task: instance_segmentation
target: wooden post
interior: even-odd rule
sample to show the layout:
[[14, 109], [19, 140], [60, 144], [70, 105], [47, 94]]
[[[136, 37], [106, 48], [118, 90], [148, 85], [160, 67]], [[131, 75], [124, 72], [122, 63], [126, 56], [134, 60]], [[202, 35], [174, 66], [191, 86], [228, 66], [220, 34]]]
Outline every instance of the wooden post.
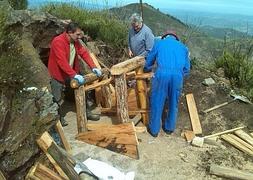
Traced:
[[60, 122], [61, 121], [58, 121], [55, 126], [56, 131], [57, 131], [60, 136], [62, 142], [65, 149], [68, 153], [71, 153], [71, 147], [64, 134], [63, 128]]
[[128, 109], [127, 96], [127, 88], [126, 79], [126, 75], [124, 72], [123, 74], [115, 76], [115, 83], [116, 99], [117, 109], [117, 113], [120, 123], [130, 122], [129, 121]]
[[[147, 86], [145, 80], [138, 79], [137, 81], [136, 79], [137, 87], [137, 94], [138, 104], [140, 109], [148, 109], [147, 91]], [[147, 126], [148, 125], [148, 121], [149, 117], [148, 118], [148, 113], [141, 113], [142, 115], [142, 120], [144, 124], [145, 125]], [[143, 69], [141, 66], [139, 69], [138, 67], [136, 74], [138, 75], [143, 74]]]
[[78, 134], [82, 132], [88, 131], [86, 126], [87, 122], [86, 110], [86, 106], [85, 93], [84, 87], [83, 85], [73, 91], [75, 91], [75, 98], [76, 108], [77, 120], [77, 124]]

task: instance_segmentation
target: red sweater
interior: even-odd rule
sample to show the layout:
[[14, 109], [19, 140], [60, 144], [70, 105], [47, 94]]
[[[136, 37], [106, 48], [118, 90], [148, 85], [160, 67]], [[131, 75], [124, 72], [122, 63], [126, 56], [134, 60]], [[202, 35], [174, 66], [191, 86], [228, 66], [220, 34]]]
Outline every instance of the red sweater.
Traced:
[[77, 74], [79, 73], [80, 69], [79, 61], [78, 59], [78, 55], [88, 64], [90, 68], [92, 68], [96, 67], [94, 63], [89, 54], [88, 50], [83, 47], [78, 41], [74, 43], [76, 54], [74, 61], [73, 68], [69, 65], [70, 49], [70, 42], [67, 36], [68, 36], [66, 32], [64, 32], [58, 36], [53, 39], [51, 43], [51, 47], [49, 56], [48, 67], [49, 73], [51, 77], [63, 83], [64, 83], [67, 78], [72, 78]]

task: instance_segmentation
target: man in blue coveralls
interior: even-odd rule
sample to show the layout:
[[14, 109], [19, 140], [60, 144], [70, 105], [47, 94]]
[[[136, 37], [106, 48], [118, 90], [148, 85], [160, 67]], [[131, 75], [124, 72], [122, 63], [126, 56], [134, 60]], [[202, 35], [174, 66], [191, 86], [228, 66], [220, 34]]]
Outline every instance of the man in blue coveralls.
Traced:
[[150, 107], [151, 113], [148, 127], [148, 131], [153, 137], [157, 137], [161, 127], [161, 118], [166, 98], [168, 101], [168, 113], [166, 118], [162, 127], [165, 133], [170, 134], [175, 130], [178, 108], [178, 103], [180, 96], [183, 84], [183, 77], [189, 74], [190, 70], [190, 64], [188, 48], [184, 44], [180, 42], [175, 32], [171, 31], [167, 31], [162, 37], [161, 41], [156, 41], [154, 46], [146, 58], [146, 62], [144, 67], [144, 71], [151, 71], [153, 65], [156, 60], [157, 66], [156, 71], [152, 79], [152, 83], [150, 103]]

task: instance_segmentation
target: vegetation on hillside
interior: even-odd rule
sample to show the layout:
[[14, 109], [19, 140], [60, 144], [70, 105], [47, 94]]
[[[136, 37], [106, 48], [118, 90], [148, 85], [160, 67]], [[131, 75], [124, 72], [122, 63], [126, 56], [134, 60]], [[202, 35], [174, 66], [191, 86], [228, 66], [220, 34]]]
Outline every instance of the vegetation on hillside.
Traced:
[[8, 0], [8, 1], [12, 8], [16, 10], [27, 9], [28, 3], [28, 1], [26, 0]]
[[18, 40], [18, 36], [9, 29], [8, 30], [6, 24], [8, 13], [9, 13], [9, 9], [3, 6], [1, 7], [0, 8], [0, 63], [1, 61], [0, 70], [0, 87], [2, 88], [6, 88], [11, 87], [14, 89], [19, 89], [23, 87], [23, 81], [22, 77], [29, 72], [26, 70], [25, 65], [23, 62], [23, 59], [21, 51], [16, 45]]
[[62, 3], [64, 4], [51, 4], [44, 7], [41, 9], [61, 19], [70, 19], [75, 22], [79, 23], [85, 32], [94, 39], [99, 39], [110, 45], [117, 50], [122, 49], [127, 46], [127, 25], [105, 11], [91, 11], [77, 7], [73, 5]]
[[225, 41], [222, 53], [215, 61], [216, 68], [220, 68], [220, 67], [224, 68], [225, 76], [230, 79], [231, 82], [233, 86], [241, 89], [248, 96], [252, 99], [253, 99], [253, 39], [251, 38], [244, 38], [242, 39], [233, 39], [229, 41], [225, 40]]

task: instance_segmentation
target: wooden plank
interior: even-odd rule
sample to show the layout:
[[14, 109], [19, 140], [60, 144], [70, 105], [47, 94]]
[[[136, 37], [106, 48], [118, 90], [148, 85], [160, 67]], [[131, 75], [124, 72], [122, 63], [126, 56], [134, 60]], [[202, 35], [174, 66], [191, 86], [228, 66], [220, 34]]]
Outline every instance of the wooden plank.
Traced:
[[253, 151], [252, 151], [243, 145], [239, 142], [234, 139], [228, 134], [223, 134], [225, 135], [221, 135], [222, 140], [223, 139], [237, 148], [242, 151], [250, 155], [251, 156], [253, 156]]
[[105, 148], [112, 151], [137, 159], [138, 159], [138, 155], [137, 146], [138, 142], [136, 141], [136, 137], [134, 129], [132, 123], [123, 123], [125, 124], [113, 125], [88, 125], [88, 127], [94, 129], [94, 130], [82, 133], [77, 135], [77, 139], [81, 141], [101, 147]]
[[30, 168], [28, 173], [27, 174], [25, 178], [25, 180], [43, 180], [39, 178], [34, 175], [34, 173], [36, 169], [38, 163], [35, 164], [35, 165]]
[[229, 136], [241, 144], [246, 147], [253, 152], [253, 146], [244, 141], [240, 138], [237, 136], [233, 134], [229, 134]]
[[84, 87], [83, 85], [76, 89], [74, 90], [75, 94], [76, 111], [77, 119], [77, 127], [78, 133], [84, 132], [87, 131], [86, 125], [87, 123], [87, 118], [85, 110], [86, 110], [86, 106], [85, 93]]
[[[148, 106], [149, 102], [148, 104], [147, 93], [147, 86], [145, 81], [140, 79], [138, 80], [137, 81], [136, 87], [138, 103], [140, 109], [148, 109]], [[148, 118], [148, 113], [140, 113], [142, 114], [142, 118], [143, 124], [147, 126], [148, 125], [148, 121], [149, 117]], [[142, 68], [138, 68], [136, 72], [137, 72], [137, 75], [143, 74], [143, 68], [141, 67]]]
[[133, 58], [117, 64], [111, 67], [111, 74], [114, 75], [120, 75], [124, 73], [126, 73], [144, 65], [145, 63], [145, 58], [141, 56], [137, 56]]
[[204, 138], [211, 138], [224, 134], [230, 133], [235, 131], [241, 129], [245, 128], [245, 126], [241, 126], [241, 127], [234, 128], [232, 129], [217, 133], [210, 135], [204, 136]]
[[[58, 173], [63, 177], [67, 179], [74, 179], [78, 180], [80, 179], [78, 175], [74, 169], [75, 162], [70, 158], [70, 155], [66, 156], [67, 153], [63, 154], [64, 150], [59, 147], [53, 140], [51, 136], [50, 136], [48, 132], [44, 132], [38, 140], [37, 138], [37, 142], [40, 147], [47, 155], [47, 158], [48, 156], [51, 163], [53, 159], [53, 164], [55, 168], [63, 170]], [[64, 177], [62, 174], [63, 171], [64, 175]]]
[[45, 166], [39, 163], [36, 167], [35, 172], [34, 170], [34, 175], [40, 179], [43, 180], [63, 180], [63, 178], [61, 177], [53, 171]]
[[184, 135], [185, 137], [187, 142], [190, 142], [194, 139], [195, 135], [193, 131], [186, 130], [184, 131]]
[[71, 147], [64, 134], [63, 128], [60, 122], [61, 121], [58, 121], [55, 126], [56, 131], [57, 131], [60, 136], [62, 142], [65, 149], [68, 153], [71, 153]]
[[216, 164], [211, 164], [210, 169], [210, 174], [216, 175], [222, 177], [231, 179], [235, 179], [252, 180], [253, 178], [253, 174], [249, 172], [239, 170], [226, 167], [222, 166], [214, 165]]
[[124, 74], [116, 76], [115, 77], [115, 89], [117, 109], [117, 116], [119, 119], [119, 123], [122, 123], [129, 122], [128, 108], [127, 99], [127, 92], [126, 75]]
[[253, 138], [248, 134], [244, 131], [242, 130], [238, 130], [234, 132], [234, 133], [242, 139], [247, 142], [251, 145], [253, 146]]
[[194, 134], [202, 134], [202, 129], [199, 118], [197, 109], [193, 94], [187, 94], [186, 97], [188, 108], [189, 113], [192, 127]]
[[68, 178], [64, 172], [61, 168], [56, 162], [53, 158], [47, 151], [49, 147], [50, 147], [53, 142], [52, 138], [51, 137], [48, 132], [44, 132], [46, 133], [43, 133], [39, 139], [37, 139], [37, 143], [42, 150], [46, 155], [51, 163], [52, 163], [54, 167], [60, 175], [66, 179], [68, 179]]
[[147, 128], [144, 126], [135, 126], [135, 132], [140, 133], [142, 133], [147, 132]]

